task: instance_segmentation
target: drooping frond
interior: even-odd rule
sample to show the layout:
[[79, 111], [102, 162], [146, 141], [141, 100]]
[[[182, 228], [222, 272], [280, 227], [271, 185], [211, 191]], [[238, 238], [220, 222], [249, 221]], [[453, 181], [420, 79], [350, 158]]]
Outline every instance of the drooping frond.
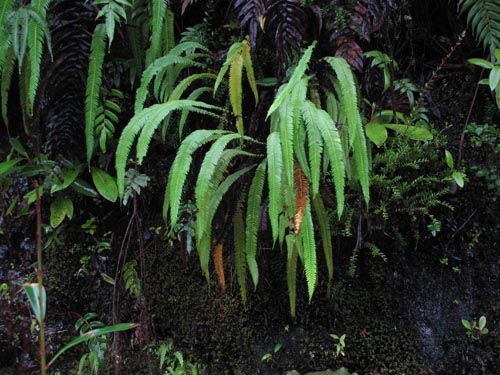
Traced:
[[296, 312], [296, 282], [297, 266], [298, 254], [297, 249], [295, 245], [295, 236], [292, 234], [288, 234], [286, 237], [287, 253], [287, 283], [289, 296], [290, 310], [291, 316], [295, 318]]
[[238, 53], [239, 54], [235, 54], [232, 62], [230, 66], [229, 79], [229, 94], [232, 110], [233, 108], [233, 113], [236, 118], [236, 128], [241, 137], [244, 133], [243, 125], [242, 108], [243, 93], [242, 92], [242, 79], [243, 59], [242, 55]]
[[225, 180], [220, 183], [215, 191], [214, 191], [206, 210], [199, 210], [196, 216], [195, 227], [198, 254], [199, 254], [201, 268], [207, 279], [207, 281], [209, 276], [208, 269], [210, 245], [209, 247], [212, 230], [212, 223], [216, 212], [223, 198], [231, 186], [244, 174], [250, 171], [256, 165], [252, 165], [235, 172], [229, 175]]
[[87, 162], [90, 162], [93, 153], [94, 145], [94, 125], [98, 103], [98, 99], [102, 80], [102, 69], [105, 55], [106, 37], [106, 31], [103, 24], [98, 24], [95, 29], [92, 38], [91, 48], [86, 90], [85, 111], [85, 131], [87, 158]]
[[316, 216], [322, 242], [322, 246], [324, 251], [325, 259], [328, 271], [328, 279], [330, 283], [333, 276], [333, 255], [332, 238], [332, 234], [330, 226], [330, 219], [325, 208], [323, 201], [319, 194], [313, 198], [313, 204], [314, 212]]
[[246, 257], [245, 232], [245, 228], [243, 216], [242, 201], [240, 200], [237, 205], [235, 215], [233, 219], [233, 233], [234, 237], [235, 259], [235, 267], [238, 283], [240, 287], [240, 293], [244, 304], [246, 304]]
[[[337, 213], [339, 217], [342, 215], [344, 203], [345, 169], [343, 151], [339, 134], [333, 121], [326, 111], [319, 109], [310, 101], [305, 102], [303, 109], [304, 118], [309, 118], [311, 122], [315, 119], [315, 123], [323, 139], [323, 143], [329, 158], [335, 187], [337, 202]], [[308, 125], [314, 126], [314, 122]]]
[[168, 198], [170, 211], [170, 219], [171, 225], [175, 225], [177, 222], [184, 184], [192, 161], [192, 155], [199, 147], [229, 132], [221, 130], [196, 130], [184, 139], [177, 152], [177, 154], [170, 171], [167, 187], [169, 194]]
[[29, 107], [28, 111], [31, 117], [40, 75], [40, 67], [44, 42], [44, 36], [48, 37], [49, 46], [49, 50], [51, 53], [50, 40], [50, 35], [45, 21], [47, 9], [51, 0], [34, 0], [32, 4], [33, 10], [39, 15], [40, 19], [43, 23], [41, 24], [34, 20], [30, 21], [28, 28], [28, 36], [30, 55], [30, 61], [31, 65], [30, 70], [30, 78], [28, 94]]
[[353, 150], [358, 176], [366, 203], [369, 201], [369, 172], [368, 157], [365, 137], [360, 114], [357, 94], [357, 90], [354, 77], [350, 68], [346, 61], [339, 57], [327, 58], [330, 65], [336, 73], [341, 89], [341, 102], [346, 114], [349, 131], [349, 142]]
[[485, 0], [459, 0], [458, 5], [459, 14], [461, 15], [467, 12], [467, 23], [471, 25], [473, 32], [478, 44], [482, 44], [484, 51], [489, 47], [492, 52], [497, 48], [500, 48], [500, 5], [497, 1]]
[[297, 84], [302, 80], [303, 76], [307, 69], [314, 48], [317, 42], [313, 42], [307, 49], [302, 56], [297, 65], [292, 76], [289, 81], [283, 89], [279, 92], [268, 111], [267, 116], [268, 117], [276, 110], [280, 107], [294, 89]]
[[134, 116], [123, 130], [119, 140], [116, 152], [116, 159], [117, 181], [120, 197], [123, 197], [125, 170], [127, 161], [131, 148], [138, 133], [141, 132], [138, 141], [136, 154], [138, 163], [141, 164], [143, 159], [147, 153], [151, 139], [154, 133], [163, 119], [172, 112], [177, 110], [188, 109], [191, 111], [210, 115], [214, 114], [208, 110], [217, 110], [217, 107], [202, 102], [183, 100], [169, 101], [163, 104], [156, 104], [143, 110], [138, 114]]
[[304, 267], [308, 288], [309, 300], [311, 300], [317, 281], [317, 270], [316, 245], [314, 235], [314, 229], [312, 220], [310, 204], [307, 202], [304, 213], [304, 219], [300, 236], [302, 240], [303, 258]]
[[[191, 92], [188, 97], [187, 100], [191, 100], [196, 101], [198, 100], [200, 96], [207, 92], [211, 91], [211, 88], [207, 87], [199, 87]], [[187, 109], [183, 109], [181, 115], [178, 125], [178, 129], [179, 137], [181, 140], [182, 136], [183, 130], [188, 117], [189, 112]]]
[[253, 282], [255, 288], [257, 287], [259, 275], [256, 259], [257, 240], [260, 221], [262, 196], [264, 184], [267, 160], [268, 159], [264, 159], [257, 168], [248, 193], [248, 201], [246, 215], [246, 260]]
[[250, 38], [250, 43], [253, 49], [256, 44], [257, 33], [261, 23], [262, 18], [265, 12], [265, 5], [263, 0], [235, 0], [234, 8], [237, 12], [238, 17], [240, 21], [240, 25], [242, 29], [248, 29], [249, 34]]
[[237, 42], [232, 44], [228, 51], [225, 62], [224, 63], [219, 72], [216, 80], [214, 86], [214, 91], [213, 89], [214, 97], [216, 93], [221, 82], [228, 70], [233, 60], [235, 55], [240, 54], [241, 54], [242, 46], [241, 42]]
[[[197, 74], [193, 74], [183, 79], [175, 88], [170, 94], [167, 100], [177, 100], [181, 98], [184, 93], [195, 81], [203, 79], [216, 79], [215, 75], [211, 73], [199, 73]], [[206, 89], [204, 86], [202, 89]]]
[[283, 207], [282, 198], [282, 179], [283, 161], [281, 149], [280, 137], [278, 132], [272, 132], [267, 139], [267, 152], [268, 168], [269, 204], [269, 216], [272, 228], [273, 242], [275, 242], [278, 236], [278, 219]]
[[227, 293], [226, 292], [226, 288], [224, 268], [223, 261], [223, 245], [222, 243], [218, 243], [215, 245], [215, 249], [213, 255], [214, 266], [218, 281], [221, 288], [223, 294]]
[[258, 92], [256, 82], [251, 56], [250, 47], [246, 39], [242, 43], [242, 54], [243, 62], [246, 72], [248, 82], [253, 93], [255, 99], [255, 103], [258, 104], [259, 100]]
[[296, 195], [296, 206], [294, 220], [294, 230], [295, 236], [299, 234], [302, 224], [305, 210], [308, 203], [309, 183], [302, 170], [298, 162], [295, 162], [294, 169], [294, 184]]
[[321, 160], [323, 149], [323, 143], [321, 135], [317, 125], [319, 121], [318, 111], [312, 102], [308, 102], [301, 107], [304, 121], [306, 125], [308, 142], [308, 152], [311, 175], [310, 175], [312, 187], [312, 193], [313, 197], [317, 195], [319, 190], [319, 185], [321, 165]]
[[152, 0], [152, 6], [151, 29], [151, 48], [147, 51], [146, 64], [149, 65], [153, 61], [160, 56], [162, 36], [164, 24], [164, 20], [166, 15], [167, 7], [167, 0]]
[[8, 129], [8, 115], [7, 115], [9, 91], [13, 73], [15, 65], [15, 56], [14, 51], [12, 47], [10, 47], [3, 66], [1, 77], [0, 87], [1, 107], [2, 117], [5, 124]]

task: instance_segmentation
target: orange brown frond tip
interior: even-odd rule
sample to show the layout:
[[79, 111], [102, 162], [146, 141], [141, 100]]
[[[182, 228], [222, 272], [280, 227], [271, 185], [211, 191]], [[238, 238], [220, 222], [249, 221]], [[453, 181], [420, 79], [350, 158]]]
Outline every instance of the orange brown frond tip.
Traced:
[[295, 160], [294, 167], [294, 183], [296, 194], [296, 209], [294, 219], [294, 231], [295, 235], [299, 234], [303, 219], [305, 209], [307, 205], [308, 199], [309, 183], [301, 168], [299, 164]]
[[223, 245], [219, 243], [215, 246], [215, 250], [213, 254], [213, 258], [215, 269], [215, 270], [218, 280], [220, 286], [223, 294], [227, 293], [226, 292], [225, 276], [224, 272], [223, 263]]

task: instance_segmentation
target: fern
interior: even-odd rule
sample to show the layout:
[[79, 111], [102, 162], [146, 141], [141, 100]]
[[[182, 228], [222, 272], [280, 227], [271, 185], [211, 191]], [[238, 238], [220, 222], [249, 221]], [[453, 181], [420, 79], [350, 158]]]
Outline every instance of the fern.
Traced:
[[319, 227], [320, 234], [328, 272], [328, 277], [329, 283], [333, 278], [333, 255], [332, 236], [332, 232], [330, 226], [330, 219], [327, 213], [322, 199], [320, 195], [317, 195], [313, 200], [313, 206]]
[[140, 164], [147, 153], [152, 136], [162, 120], [170, 113], [177, 110], [188, 109], [195, 112], [206, 114], [213, 114], [207, 110], [217, 110], [217, 107], [202, 102], [183, 100], [177, 100], [161, 104], [157, 104], [143, 110], [132, 118], [122, 132], [119, 141], [116, 152], [117, 184], [120, 198], [123, 198], [125, 169], [128, 157], [133, 143], [140, 131], [136, 153], [139, 165]]
[[[318, 127], [319, 120], [319, 112], [315, 105], [309, 101], [307, 101], [301, 106], [302, 114], [306, 126], [308, 141], [308, 149], [310, 168], [311, 171], [310, 176], [312, 187], [312, 191], [313, 197], [317, 195], [319, 191], [319, 185], [321, 164], [321, 160], [323, 149], [323, 140]], [[335, 183], [340, 189], [343, 185], [340, 180]], [[336, 174], [341, 176], [345, 174], [340, 171]]]
[[0, 85], [0, 93], [2, 105], [1, 109], [2, 115], [3, 120], [7, 128], [9, 124], [7, 112], [8, 106], [8, 102], [9, 90], [14, 69], [15, 65], [15, 56], [13, 47], [10, 47], [3, 66]]
[[471, 25], [475, 37], [478, 43], [482, 44], [484, 51], [489, 47], [491, 52], [500, 47], [500, 5], [497, 1], [487, 0], [459, 0], [458, 5], [459, 14], [461, 15], [467, 12], [467, 23]]
[[298, 254], [297, 249], [295, 243], [295, 237], [292, 233], [286, 236], [287, 252], [287, 284], [289, 293], [289, 297], [290, 311], [292, 317], [295, 317], [296, 313], [296, 282], [297, 264]]
[[238, 283], [240, 287], [240, 292], [242, 299], [243, 303], [246, 304], [247, 297], [246, 296], [246, 263], [245, 226], [242, 209], [242, 202], [241, 200], [237, 203], [236, 212], [233, 221], [234, 244], [235, 252], [235, 267]]
[[264, 184], [267, 160], [268, 159], [264, 159], [257, 168], [248, 193], [248, 201], [246, 215], [246, 259], [255, 289], [257, 286], [259, 277], [258, 266], [256, 260], [257, 239], [260, 222], [262, 196]]
[[94, 127], [102, 78], [102, 69], [105, 55], [106, 37], [106, 32], [105, 27], [102, 23], [96, 26], [92, 38], [90, 58], [86, 90], [85, 111], [85, 132], [87, 157], [87, 161], [89, 164], [93, 154], [94, 144]]
[[295, 161], [294, 170], [294, 181], [296, 196], [296, 206], [294, 218], [294, 232], [297, 236], [300, 231], [304, 216], [306, 207], [308, 203], [309, 183], [304, 174], [299, 164]]
[[310, 204], [307, 202], [304, 213], [304, 219], [300, 235], [302, 242], [304, 267], [308, 288], [309, 300], [311, 300], [317, 281], [317, 270], [316, 249], [316, 245], [314, 235], [314, 229], [312, 220]]
[[269, 196], [269, 214], [272, 230], [273, 242], [275, 242], [278, 237], [278, 219], [283, 207], [282, 196], [282, 179], [283, 161], [279, 133], [277, 132], [273, 132], [268, 136], [267, 141], [268, 176]]
[[164, 22], [166, 17], [167, 7], [167, 0], [153, 0], [152, 3], [151, 35], [151, 46], [146, 55], [146, 65], [148, 65], [158, 57], [161, 50], [161, 45]]

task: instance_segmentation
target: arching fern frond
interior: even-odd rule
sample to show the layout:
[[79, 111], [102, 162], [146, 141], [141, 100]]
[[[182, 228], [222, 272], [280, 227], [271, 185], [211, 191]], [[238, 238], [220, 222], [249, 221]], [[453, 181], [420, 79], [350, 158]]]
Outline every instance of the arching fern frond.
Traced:
[[95, 29], [92, 37], [91, 50], [89, 60], [89, 65], [86, 90], [85, 109], [85, 131], [86, 145], [87, 161], [89, 164], [93, 153], [94, 145], [94, 127], [99, 95], [102, 79], [102, 69], [105, 55], [106, 37], [106, 32], [104, 24], [98, 24]]
[[161, 45], [164, 23], [165, 18], [167, 10], [167, 0], [153, 0], [152, 3], [151, 33], [151, 45], [150, 49], [146, 52], [146, 65], [148, 65], [157, 58], [158, 58], [161, 51]]
[[172, 101], [162, 104], [157, 104], [143, 110], [138, 114], [134, 116], [123, 130], [119, 140], [116, 152], [116, 160], [117, 182], [120, 198], [123, 198], [125, 170], [127, 161], [130, 151], [135, 139], [140, 132], [136, 153], [139, 164], [141, 163], [148, 150], [149, 144], [152, 136], [162, 120], [173, 111], [186, 109], [196, 112], [205, 114], [214, 115], [210, 110], [217, 110], [217, 107], [202, 102], [183, 100]]
[[458, 7], [459, 14], [461, 15], [467, 12], [467, 23], [471, 25], [473, 32], [478, 44], [482, 44], [484, 51], [489, 47], [491, 52], [500, 47], [500, 4], [498, 1], [484, 0], [459, 0]]
[[268, 136], [267, 141], [268, 178], [269, 194], [269, 214], [272, 230], [273, 242], [275, 242], [278, 237], [278, 218], [283, 209], [282, 194], [282, 178], [283, 162], [279, 132], [273, 132]]
[[316, 216], [322, 242], [323, 249], [328, 272], [328, 279], [330, 283], [333, 278], [333, 261], [332, 232], [330, 226], [331, 221], [328, 215], [322, 199], [319, 194], [312, 200], [313, 204], [314, 212]]

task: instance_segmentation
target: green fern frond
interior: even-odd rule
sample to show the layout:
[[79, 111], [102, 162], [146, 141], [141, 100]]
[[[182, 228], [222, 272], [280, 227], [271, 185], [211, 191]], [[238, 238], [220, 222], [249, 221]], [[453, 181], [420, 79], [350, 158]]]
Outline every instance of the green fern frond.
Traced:
[[356, 167], [356, 171], [358, 179], [359, 179], [363, 194], [366, 203], [370, 202], [369, 201], [369, 172], [370, 166], [368, 158], [368, 151], [366, 141], [363, 130], [361, 128], [361, 133], [358, 134], [354, 143], [353, 154]]
[[246, 39], [242, 43], [242, 53], [243, 63], [245, 68], [248, 81], [251, 89], [254, 95], [255, 103], [258, 104], [259, 98], [258, 93], [255, 76], [253, 68], [250, 50], [250, 45]]
[[175, 225], [177, 222], [184, 184], [192, 161], [192, 154], [201, 146], [219, 137], [224, 134], [228, 134], [228, 131], [220, 130], [203, 130], [196, 130], [183, 140], [178, 150], [170, 171], [167, 187], [169, 194], [168, 198], [170, 211], [170, 219], [171, 225]]
[[15, 0], [3, 0], [2, 4], [0, 6], [0, 30], [2, 30], [5, 25], [7, 21], [7, 17], [11, 11], [12, 11], [14, 6]]
[[137, 89], [136, 94], [135, 106], [134, 109], [136, 114], [140, 112], [143, 108], [148, 92], [148, 87], [155, 75], [159, 75], [160, 71], [174, 64], [181, 64], [185, 67], [190, 66], [201, 66], [201, 64], [194, 61], [189, 58], [185, 57], [177, 56], [173, 54], [170, 54], [157, 59], [145, 69], [142, 75], [140, 87]]
[[49, 50], [52, 55], [50, 43], [50, 35], [45, 20], [47, 9], [51, 0], [34, 0], [32, 4], [32, 8], [39, 15], [40, 21], [44, 24], [40, 24], [36, 21], [30, 21], [28, 28], [28, 37], [30, 53], [30, 60], [31, 64], [30, 73], [31, 73], [30, 78], [28, 94], [29, 107], [28, 110], [31, 117], [33, 108], [40, 76], [40, 67], [43, 50], [44, 40], [44, 36], [47, 36]]
[[236, 54], [241, 54], [242, 48], [242, 44], [239, 42], [235, 43], [233, 43], [233, 44], [230, 48], [227, 54], [226, 59], [218, 74], [217, 78], [215, 82], [213, 92], [215, 97], [215, 95], [219, 86], [228, 70]]
[[256, 261], [256, 255], [258, 232], [260, 221], [262, 196], [264, 184], [267, 160], [268, 159], [264, 159], [257, 168], [248, 193], [248, 201], [246, 215], [246, 259], [255, 289], [257, 287], [259, 275], [257, 262]]
[[286, 237], [287, 251], [287, 282], [289, 297], [290, 308], [291, 316], [294, 317], [296, 316], [296, 288], [297, 266], [298, 254], [297, 249], [295, 245], [295, 236], [292, 234], [288, 234]]
[[230, 101], [234, 116], [236, 117], [236, 128], [241, 137], [244, 133], [243, 125], [242, 108], [243, 93], [242, 95], [242, 79], [243, 59], [242, 55], [238, 53], [239, 54], [235, 54], [230, 66], [229, 79], [229, 93]]
[[294, 138], [294, 127], [295, 123], [293, 115], [293, 106], [298, 104], [300, 107], [301, 103], [295, 103], [293, 96], [290, 96], [279, 109], [279, 133], [281, 148], [283, 166], [284, 182], [289, 187], [293, 186], [294, 156], [293, 144]]
[[268, 168], [269, 204], [269, 216], [272, 228], [273, 242], [275, 243], [278, 236], [278, 219], [283, 207], [282, 198], [282, 180], [283, 162], [279, 132], [272, 132], [267, 139], [267, 150]]
[[319, 228], [323, 248], [328, 272], [328, 277], [329, 283], [333, 278], [333, 253], [332, 238], [332, 234], [330, 226], [330, 219], [325, 208], [323, 201], [320, 194], [313, 198], [313, 206], [315, 214]]
[[303, 112], [306, 116], [317, 120], [316, 125], [323, 139], [323, 144], [328, 154], [335, 187], [337, 202], [337, 212], [339, 218], [342, 215], [344, 204], [345, 168], [342, 145], [341, 144], [340, 137], [331, 117], [323, 110], [317, 108], [311, 101], [306, 101]]
[[478, 43], [482, 45], [485, 51], [489, 45], [491, 52], [500, 47], [500, 5], [497, 1], [487, 0], [460, 0], [458, 6], [459, 14], [461, 15], [467, 12], [467, 23], [471, 25], [475, 37]]
[[308, 101], [302, 107], [302, 115], [306, 126], [308, 141], [308, 150], [311, 175], [310, 174], [312, 189], [312, 194], [314, 198], [317, 195], [319, 190], [319, 185], [321, 166], [321, 161], [323, 149], [323, 141], [317, 124], [320, 122], [318, 109], [312, 102]]
[[245, 228], [243, 216], [242, 199], [237, 203], [235, 215], [233, 221], [234, 249], [235, 247], [235, 267], [238, 283], [240, 287], [240, 293], [244, 304], [246, 304], [247, 297], [246, 288], [246, 255], [245, 232]]
[[310, 204], [308, 200], [304, 213], [300, 234], [302, 240], [303, 254], [304, 267], [308, 288], [309, 300], [311, 300], [317, 283], [317, 270], [316, 245], [314, 235], [314, 229], [312, 220]]
[[215, 75], [211, 73], [200, 73], [198, 74], [193, 74], [187, 77], [180, 82], [171, 93], [167, 100], [176, 100], [180, 99], [189, 86], [193, 83], [198, 80], [205, 79], [216, 79]]
[[274, 111], [280, 107], [280, 106], [290, 94], [294, 89], [297, 84], [301, 81], [303, 76], [307, 69], [309, 61], [312, 55], [313, 50], [316, 45], [316, 40], [307, 49], [302, 56], [297, 65], [292, 76], [289, 81], [285, 86], [278, 94], [272, 104], [268, 111], [266, 118], [270, 116]]
[[167, 8], [166, 13], [164, 18], [163, 37], [163, 53], [165, 54], [169, 53], [175, 45], [174, 32], [174, 14], [171, 10]]
[[[186, 100], [190, 100], [197, 101], [200, 96], [206, 92], [212, 91], [211, 90], [211, 88], [207, 87], [199, 87], [191, 92]], [[183, 110], [182, 111], [181, 116], [178, 124], [178, 128], [179, 138], [182, 139], [182, 135], [184, 127], [188, 117], [189, 111], [190, 110], [185, 109]]]
[[210, 200], [206, 211], [199, 210], [196, 216], [195, 226], [197, 239], [197, 246], [199, 253], [201, 269], [207, 277], [208, 275], [208, 265], [210, 257], [209, 251], [211, 246], [206, 247], [206, 238], [210, 244], [212, 229], [212, 223], [216, 212], [224, 196], [232, 185], [244, 174], [250, 171], [256, 165], [251, 165], [247, 167], [235, 172], [230, 175], [217, 187]]
[[95, 29], [92, 38], [89, 67], [86, 90], [85, 113], [85, 132], [87, 156], [87, 162], [90, 162], [92, 156], [94, 147], [94, 126], [97, 108], [98, 106], [98, 100], [102, 79], [102, 69], [104, 60], [106, 43], [106, 31], [103, 24], [98, 24]]
[[152, 6], [151, 29], [151, 44], [150, 48], [147, 52], [146, 57], [146, 64], [148, 65], [157, 58], [160, 54], [161, 50], [160, 50], [165, 17], [167, 9], [167, 0], [152, 0]]
[[9, 49], [3, 66], [0, 85], [1, 109], [3, 121], [8, 129], [9, 124], [7, 112], [8, 104], [8, 99], [10, 86], [15, 65], [15, 55], [13, 47], [10, 47]]
[[213, 114], [207, 110], [215, 110], [218, 108], [201, 102], [183, 100], [178, 100], [161, 104], [157, 104], [145, 109], [138, 114], [134, 116], [123, 130], [118, 143], [116, 154], [117, 183], [119, 191], [120, 197], [123, 197], [125, 171], [127, 160], [132, 146], [137, 135], [141, 131], [138, 142], [136, 155], [139, 163], [141, 163], [148, 150], [149, 145], [151, 138], [161, 121], [170, 113], [176, 110], [188, 109], [191, 111], [207, 114]]
[[303, 172], [308, 180], [311, 181], [311, 174], [305, 148], [306, 140], [306, 131], [304, 122], [301, 116], [299, 122], [294, 132], [294, 138], [293, 142], [294, 152], [296, 158]]

